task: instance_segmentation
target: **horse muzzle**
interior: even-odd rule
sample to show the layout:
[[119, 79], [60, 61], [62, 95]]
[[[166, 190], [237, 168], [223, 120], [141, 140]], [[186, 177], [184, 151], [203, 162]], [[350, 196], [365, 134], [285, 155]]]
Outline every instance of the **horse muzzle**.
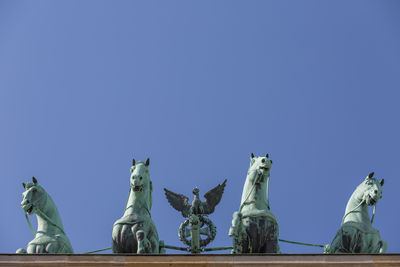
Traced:
[[34, 206], [30, 203], [29, 202], [27, 203], [22, 202], [21, 205], [22, 209], [30, 215], [32, 214], [34, 210]]
[[259, 172], [263, 175], [268, 175], [270, 170], [270, 166], [260, 166], [258, 170], [259, 170]]
[[372, 206], [376, 204], [378, 201], [379, 200], [375, 198], [368, 194], [366, 202], [368, 206]]
[[136, 192], [142, 192], [143, 190], [143, 185], [131, 185], [132, 190]]

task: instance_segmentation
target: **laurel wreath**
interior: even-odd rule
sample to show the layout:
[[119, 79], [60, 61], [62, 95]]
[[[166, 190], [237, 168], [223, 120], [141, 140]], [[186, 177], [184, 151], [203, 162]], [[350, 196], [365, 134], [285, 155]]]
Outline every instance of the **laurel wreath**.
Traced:
[[[199, 219], [201, 223], [201, 228], [204, 224], [208, 227], [210, 231], [210, 235], [205, 239], [200, 239], [200, 247], [204, 247], [208, 245], [211, 241], [213, 241], [216, 235], [216, 228], [215, 226], [210, 219], [207, 218], [199, 215]], [[192, 242], [185, 237], [186, 227], [190, 224], [189, 219], [186, 219], [180, 226], [178, 232], [179, 237], [181, 241], [185, 244], [190, 247]]]

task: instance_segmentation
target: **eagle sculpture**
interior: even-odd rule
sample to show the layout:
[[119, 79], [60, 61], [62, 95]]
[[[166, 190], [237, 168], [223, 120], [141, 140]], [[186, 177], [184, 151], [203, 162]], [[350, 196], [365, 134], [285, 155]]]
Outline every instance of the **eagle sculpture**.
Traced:
[[214, 188], [207, 192], [204, 196], [206, 200], [205, 202], [202, 202], [199, 197], [199, 190], [197, 187], [193, 189], [194, 198], [191, 204], [189, 204], [189, 198], [182, 194], [175, 193], [165, 188], [164, 187], [165, 194], [168, 200], [172, 207], [182, 213], [183, 217], [188, 218], [191, 214], [198, 215], [207, 215], [213, 213], [216, 205], [219, 203], [222, 197], [227, 180], [225, 179], [222, 184], [219, 184]]

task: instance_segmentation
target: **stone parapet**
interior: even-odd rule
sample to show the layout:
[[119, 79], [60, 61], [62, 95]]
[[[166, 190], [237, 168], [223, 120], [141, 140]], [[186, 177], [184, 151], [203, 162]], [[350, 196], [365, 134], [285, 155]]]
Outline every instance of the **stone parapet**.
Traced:
[[63, 255], [32, 255], [10, 254], [0, 254], [0, 267], [11, 267], [15, 266], [22, 267], [62, 267], [66, 266], [81, 267], [104, 266], [123, 267], [161, 267], [166, 266], [187, 267], [191, 266], [206, 267], [226, 267], [230, 266], [241, 267], [271, 266], [276, 267], [320, 267], [318, 266], [330, 267], [347, 266], [345, 267], [392, 266], [400, 266], [400, 254], [386, 254], [380, 255], [376, 254], [354, 255], [302, 254], [253, 255], [210, 254], [204, 255], [136, 255], [106, 254], [87, 255], [83, 254]]

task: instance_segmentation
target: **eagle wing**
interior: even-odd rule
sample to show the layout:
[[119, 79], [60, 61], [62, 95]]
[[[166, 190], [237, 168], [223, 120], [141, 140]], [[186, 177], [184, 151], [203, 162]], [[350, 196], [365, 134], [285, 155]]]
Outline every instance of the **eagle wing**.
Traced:
[[226, 178], [222, 184], [219, 184], [214, 188], [207, 192], [204, 196], [206, 200], [203, 204], [204, 214], [210, 214], [214, 212], [215, 207], [220, 201], [224, 192], [224, 190], [227, 181]]
[[165, 188], [164, 187], [165, 194], [169, 203], [170, 203], [172, 207], [178, 211], [180, 211], [185, 218], [189, 216], [190, 210], [191, 205], [188, 202], [188, 197], [187, 197], [182, 194], [178, 194], [171, 191]]

